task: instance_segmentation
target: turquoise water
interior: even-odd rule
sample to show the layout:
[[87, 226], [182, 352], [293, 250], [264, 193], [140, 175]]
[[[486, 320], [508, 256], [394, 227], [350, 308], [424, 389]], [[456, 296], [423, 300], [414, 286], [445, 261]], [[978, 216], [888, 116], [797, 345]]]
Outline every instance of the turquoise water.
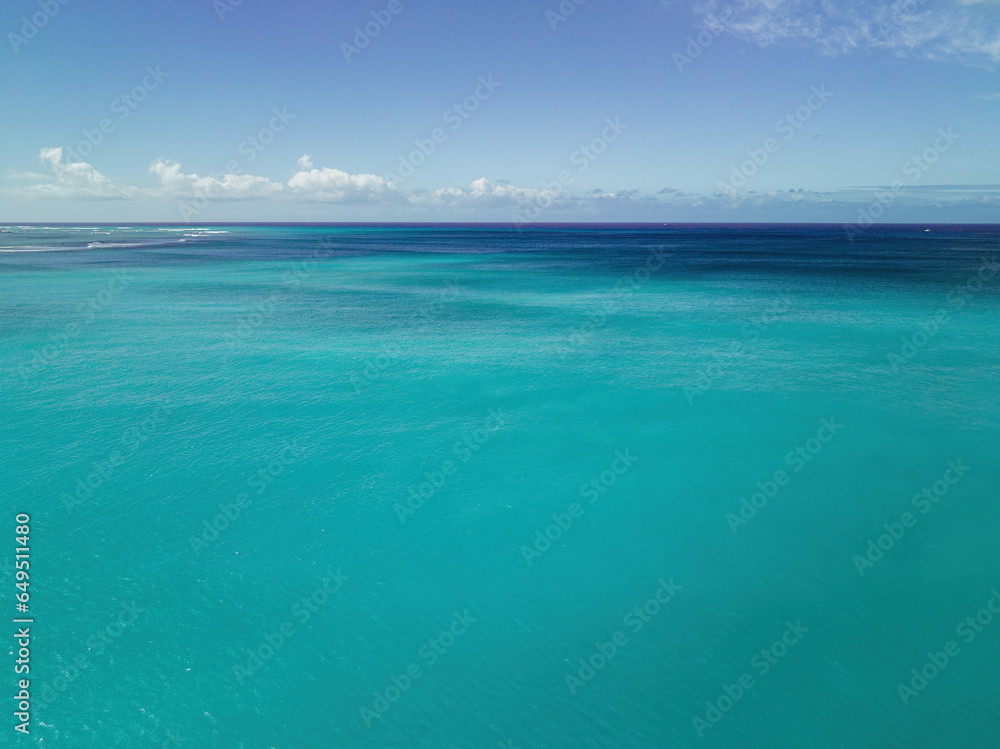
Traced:
[[[27, 738], [4, 726], [4, 745], [52, 747], [752, 747], [996, 747], [1000, 634], [997, 555], [1000, 412], [1000, 270], [995, 228], [879, 229], [852, 243], [835, 227], [538, 227], [278, 227], [20, 227], [0, 236], [0, 290], [5, 532], [13, 538], [16, 513], [31, 515], [32, 726]], [[14, 613], [13, 541], [0, 563], [0, 602]], [[915, 690], [911, 671], [950, 651], [946, 666]], [[11, 641], [4, 690], [16, 694]]]

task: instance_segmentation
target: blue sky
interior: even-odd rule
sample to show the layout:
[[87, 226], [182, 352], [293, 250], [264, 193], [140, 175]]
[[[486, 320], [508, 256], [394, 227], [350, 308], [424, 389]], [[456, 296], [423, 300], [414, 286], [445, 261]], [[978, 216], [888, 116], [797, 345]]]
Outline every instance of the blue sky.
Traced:
[[0, 129], [0, 221], [541, 221], [814, 221], [865, 224], [870, 221], [1000, 222], [1000, 1], [920, 0], [826, 3], [803, 0], [564, 0], [369, 0], [344, 3], [250, 0], [180, 0], [154, 4], [117, 0], [9, 0], [0, 12]]

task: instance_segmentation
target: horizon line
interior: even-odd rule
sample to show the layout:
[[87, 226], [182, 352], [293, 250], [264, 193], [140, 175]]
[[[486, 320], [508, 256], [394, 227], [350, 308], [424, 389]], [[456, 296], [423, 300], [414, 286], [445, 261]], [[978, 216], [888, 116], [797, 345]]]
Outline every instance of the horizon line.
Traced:
[[[846, 224], [842, 222], [797, 222], [775, 221], [741, 222], [603, 222], [596, 221], [566, 222], [533, 222], [529, 225], [510, 222], [397, 222], [391, 221], [339, 222], [245, 221], [226, 222], [212, 221], [203, 222], [111, 221], [90, 222], [86, 221], [34, 221], [30, 222], [0, 222], [2, 228], [58, 226], [139, 227], [146, 226], [169, 226], [188, 227], [211, 226], [246, 227], [272, 227], [276, 226], [295, 227], [470, 227], [507, 228], [523, 231], [532, 229], [578, 227], [766, 227], [774, 226], [799, 227], [828, 227], [842, 229]], [[890, 223], [872, 223], [866, 229], [883, 228], [934, 227], [948, 228], [959, 227], [1000, 227], [1000, 222], [920, 222]]]

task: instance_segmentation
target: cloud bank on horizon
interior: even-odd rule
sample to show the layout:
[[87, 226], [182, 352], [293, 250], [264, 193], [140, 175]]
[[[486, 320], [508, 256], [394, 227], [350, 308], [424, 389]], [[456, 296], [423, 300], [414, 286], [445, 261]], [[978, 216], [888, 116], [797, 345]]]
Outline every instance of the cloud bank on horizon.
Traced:
[[[829, 208], [844, 208], [857, 204], [886, 202], [881, 194], [894, 199], [892, 186], [863, 188], [855, 187], [829, 193], [794, 190], [739, 193], [736, 189], [703, 195], [689, 195], [673, 188], [664, 188], [655, 195], [641, 195], [637, 189], [612, 193], [596, 190], [579, 197], [565, 190], [520, 188], [479, 178], [463, 189], [451, 187], [407, 195], [383, 178], [372, 174], [352, 175], [331, 167], [315, 168], [307, 154], [298, 159], [299, 169], [285, 182], [251, 174], [227, 174], [211, 175], [185, 174], [178, 163], [157, 159], [148, 170], [159, 179], [159, 186], [145, 187], [117, 184], [86, 162], [63, 162], [63, 148], [42, 148], [38, 158], [49, 166], [54, 179], [42, 181], [45, 175], [31, 175], [39, 183], [9, 190], [10, 195], [52, 200], [174, 202], [181, 221], [196, 220], [212, 202], [265, 201], [274, 204], [280, 201], [345, 205], [365, 204], [382, 208], [493, 209], [509, 212], [509, 221], [520, 224], [542, 221], [560, 222], [574, 211], [616, 204], [620, 206], [670, 209], [711, 207], [734, 212], [770, 207], [793, 207], [805, 204], [822, 204]], [[910, 206], [923, 208], [1000, 208], [1000, 185], [918, 185], [922, 166], [915, 163], [908, 165], [912, 185], [907, 187]]]
[[[887, 3], [816, 0], [628, 0], [616, 10], [588, 0], [549, 0], [545, 7], [517, 0], [494, 12], [444, 0], [438, 8], [371, 1], [361, 10], [299, 0], [295, 7], [316, 23], [297, 28], [303, 39], [279, 43], [284, 55], [260, 61], [252, 52], [262, 39], [278, 40], [290, 14], [241, 4], [215, 19], [193, 0], [181, 0], [152, 50], [168, 60], [153, 66], [140, 50], [109, 49], [78, 59], [82, 82], [77, 90], [62, 88], [59, 44], [78, 45], [68, 18], [52, 17], [32, 35], [8, 34], [15, 63], [0, 87], [9, 100], [17, 83], [34, 91], [35, 102], [10, 122], [0, 148], [6, 184], [0, 183], [0, 220], [284, 220], [705, 221], [734, 220], [854, 221], [873, 215], [883, 220], [997, 221], [1000, 204], [997, 69], [1000, 65], [1000, 0], [893, 0]], [[215, 40], [221, 49], [178, 56], [174, 44], [195, 18], [198, 41]], [[107, 32], [100, 12], [67, 5], [59, 11], [99, 37]], [[234, 144], [234, 134], [257, 130], [261, 101], [285, 96], [294, 110], [273, 108], [256, 134]], [[313, 26], [350, 48], [341, 60], [308, 39]], [[142, 73], [106, 83], [109, 60]], [[219, 73], [218, 62], [235, 56], [245, 65]], [[516, 39], [522, 43], [522, 60], [503, 53]], [[317, 93], [332, 86], [336, 99]], [[16, 30], [20, 19], [0, 19]], [[124, 0], [108, 0], [123, 13]]]
[[[495, 208], [558, 207], [567, 205], [574, 197], [565, 190], [519, 188], [504, 184], [495, 184], [484, 178], [477, 179], [466, 188], [447, 187], [430, 192], [416, 192], [407, 196], [385, 178], [370, 174], [353, 175], [330, 167], [316, 168], [307, 154], [297, 160], [299, 168], [286, 182], [276, 181], [264, 176], [230, 173], [212, 175], [184, 174], [179, 163], [158, 159], [149, 168], [149, 173], [159, 178], [159, 186], [145, 187], [117, 184], [85, 161], [65, 162], [62, 147], [41, 148], [38, 159], [49, 167], [52, 179], [38, 173], [19, 175], [38, 183], [7, 190], [8, 195], [53, 200], [126, 201], [178, 200], [182, 215], [186, 205], [191, 212], [200, 212], [198, 202], [274, 200], [343, 204], [367, 203], [385, 206], [437, 207], [479, 204]], [[615, 199], [616, 194], [603, 194], [589, 199]]]

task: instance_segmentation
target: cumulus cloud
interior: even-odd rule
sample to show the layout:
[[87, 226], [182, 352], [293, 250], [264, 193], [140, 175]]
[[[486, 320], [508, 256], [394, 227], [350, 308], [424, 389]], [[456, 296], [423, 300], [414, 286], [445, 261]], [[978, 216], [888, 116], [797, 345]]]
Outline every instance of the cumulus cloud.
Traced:
[[[311, 202], [338, 204], [361, 204], [442, 212], [473, 210], [502, 210], [518, 222], [557, 220], [561, 212], [574, 211], [581, 215], [607, 215], [607, 211], [627, 213], [641, 206], [651, 210], [700, 209], [735, 212], [765, 208], [788, 209], [810, 206], [847, 207], [868, 204], [885, 188], [858, 187], [823, 193], [795, 189], [745, 192], [732, 191], [709, 194], [685, 193], [675, 188], [664, 188], [652, 194], [633, 189], [610, 191], [595, 189], [579, 195], [560, 188], [525, 188], [480, 177], [465, 188], [448, 187], [405, 195], [387, 180], [372, 174], [352, 174], [332, 168], [314, 168], [308, 156], [299, 160], [299, 166], [311, 165], [293, 173], [286, 183], [262, 176], [229, 173], [202, 175], [184, 172], [178, 163], [158, 158], [148, 170], [160, 183], [154, 187], [138, 187], [118, 184], [86, 162], [65, 162], [62, 148], [43, 148], [38, 157], [50, 169], [47, 175], [30, 173], [8, 174], [9, 178], [26, 178], [33, 183], [5, 191], [8, 196], [26, 198], [78, 200], [172, 200], [185, 205], [194, 198], [210, 201], [255, 201], [273, 204]], [[1000, 185], [912, 185], [899, 198], [899, 207], [993, 207], [1000, 201]]]
[[179, 163], [162, 160], [155, 161], [149, 171], [158, 176], [161, 182], [160, 193], [165, 196], [174, 196], [183, 197], [191, 195], [211, 196], [215, 198], [232, 200], [273, 197], [282, 191], [283, 186], [264, 177], [249, 175], [227, 174], [200, 177], [196, 174], [183, 174]]
[[202, 175], [184, 172], [179, 163], [163, 159], [156, 160], [148, 169], [159, 181], [159, 186], [144, 188], [118, 184], [86, 162], [64, 162], [64, 149], [58, 147], [41, 149], [39, 156], [41, 162], [49, 168], [49, 174], [8, 172], [7, 178], [37, 180], [39, 184], [13, 188], [4, 192], [11, 197], [80, 200], [100, 200], [185, 199], [198, 197], [213, 200], [250, 200], [279, 199], [344, 203], [373, 202], [398, 203], [404, 199], [400, 191], [384, 179], [370, 174], [353, 175], [331, 168], [315, 169], [309, 157], [305, 156], [298, 160], [301, 170], [294, 173], [286, 184], [266, 177], [248, 174], [230, 173]]
[[28, 173], [32, 179], [42, 176], [50, 181], [19, 188], [12, 191], [29, 197], [48, 199], [104, 200], [136, 199], [140, 192], [137, 188], [117, 185], [110, 179], [85, 162], [67, 163], [63, 161], [63, 148], [42, 148], [39, 153], [39, 160], [49, 168], [51, 176]]
[[[560, 190], [521, 188], [492, 182], [484, 178], [472, 182], [468, 188], [445, 188], [408, 197], [386, 179], [373, 174], [352, 174], [330, 167], [316, 168], [308, 154], [298, 159], [299, 171], [294, 172], [287, 182], [276, 181], [264, 176], [233, 173], [208, 174], [186, 173], [179, 163], [161, 158], [152, 163], [148, 172], [159, 180], [158, 186], [144, 188], [117, 184], [86, 162], [64, 162], [62, 148], [43, 148], [39, 158], [50, 170], [49, 174], [29, 174], [34, 179], [46, 180], [38, 184], [6, 190], [10, 196], [61, 199], [142, 200], [187, 200], [199, 198], [215, 201], [272, 200], [350, 204], [366, 203], [370, 204], [459, 207], [465, 205], [479, 207], [519, 207], [538, 205], [549, 207], [569, 204], [572, 199], [571, 193]], [[9, 178], [29, 176], [27, 174], [10, 174]]]
[[[158, 176], [161, 182], [160, 193], [165, 196], [185, 197], [198, 196], [211, 199], [234, 200], [285, 198], [306, 201], [345, 203], [374, 202], [399, 202], [402, 198], [401, 192], [383, 178], [369, 174], [352, 175], [340, 170], [328, 168], [308, 168], [294, 173], [287, 183], [276, 182], [267, 177], [244, 174], [227, 174], [203, 176], [183, 173], [179, 164], [160, 159], [151, 166], [150, 172]], [[300, 166], [313, 165], [308, 155], [297, 160]]]
[[398, 189], [383, 178], [372, 174], [351, 175], [343, 171], [329, 168], [298, 171], [288, 182], [288, 186], [295, 195], [310, 200], [328, 202], [350, 203], [355, 202], [398, 202], [402, 200], [402, 195]]
[[887, 3], [874, 3], [861, 0], [839, 3], [828, 0], [741, 0], [735, 4], [727, 0], [695, 0], [695, 10], [706, 18], [706, 24], [762, 46], [793, 42], [814, 46], [827, 55], [847, 54], [852, 52], [884, 50], [903, 57], [944, 60], [955, 59], [968, 63], [994, 66], [1000, 62], [1000, 28], [995, 10], [996, 0], [953, 2], [949, 0], [893, 0]]

